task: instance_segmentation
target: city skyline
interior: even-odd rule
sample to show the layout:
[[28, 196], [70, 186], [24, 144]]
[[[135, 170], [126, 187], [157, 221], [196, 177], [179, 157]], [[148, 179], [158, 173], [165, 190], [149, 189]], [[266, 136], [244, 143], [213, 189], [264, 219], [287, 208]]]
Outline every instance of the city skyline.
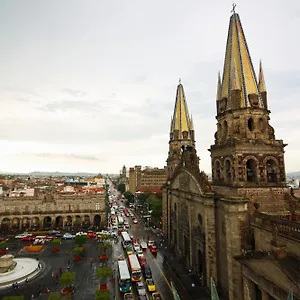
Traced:
[[[222, 72], [231, 5], [231, 1], [218, 1], [217, 11], [214, 3], [199, 3], [195, 1], [186, 1], [184, 6], [178, 1], [153, 2], [146, 4], [137, 1], [99, 4], [95, 1], [40, 2], [36, 1], [2, 1], [0, 5], [0, 32], [2, 45], [0, 59], [0, 99], [2, 106], [0, 121], [0, 170], [9, 172], [56, 171], [66, 172], [117, 173], [124, 164], [128, 167], [136, 165], [163, 167], [166, 163], [168, 149], [170, 118], [173, 113], [177, 85], [180, 76], [184, 88], [188, 106], [194, 121], [197, 151], [200, 158], [200, 169], [211, 174], [209, 147], [213, 143], [216, 126], [216, 100], [218, 70]], [[262, 60], [267, 89], [271, 121], [277, 139], [282, 139], [287, 144], [285, 158], [287, 172], [300, 171], [300, 165], [297, 155], [300, 150], [300, 142], [296, 139], [300, 118], [295, 112], [300, 109], [299, 98], [300, 62], [296, 59], [298, 46], [295, 36], [300, 20], [300, 4], [293, 0], [287, 7], [281, 1], [251, 1], [239, 1], [236, 11], [240, 15], [257, 77], [260, 58]]]

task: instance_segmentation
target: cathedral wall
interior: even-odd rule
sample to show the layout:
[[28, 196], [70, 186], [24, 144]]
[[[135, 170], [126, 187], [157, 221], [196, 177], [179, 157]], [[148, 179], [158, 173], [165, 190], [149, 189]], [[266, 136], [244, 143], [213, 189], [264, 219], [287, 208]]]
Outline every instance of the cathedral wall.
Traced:
[[289, 189], [280, 187], [255, 187], [239, 188], [224, 186], [213, 186], [213, 190], [218, 194], [222, 195], [231, 196], [243, 197], [244, 198], [249, 199], [249, 208], [250, 212], [254, 210], [254, 205], [253, 207], [254, 202], [259, 203], [259, 210], [263, 212], [271, 212], [275, 213], [277, 212], [281, 214], [289, 214], [289, 204], [285, 199], [285, 195], [289, 193]]
[[[257, 251], [267, 252], [271, 250], [271, 242], [273, 238], [273, 234], [272, 234], [271, 230], [269, 230], [256, 226], [254, 227], [255, 247]], [[291, 254], [292, 254], [300, 258], [300, 252], [299, 241], [294, 239], [285, 237], [282, 235], [278, 234], [277, 237], [278, 242], [281, 243], [286, 246], [286, 251]]]

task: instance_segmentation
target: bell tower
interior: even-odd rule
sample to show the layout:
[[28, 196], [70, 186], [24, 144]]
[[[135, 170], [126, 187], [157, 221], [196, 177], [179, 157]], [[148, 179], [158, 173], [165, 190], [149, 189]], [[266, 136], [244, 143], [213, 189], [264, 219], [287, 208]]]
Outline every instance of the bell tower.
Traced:
[[[179, 164], [183, 150], [188, 147], [195, 148], [195, 144], [194, 127], [192, 118], [189, 114], [188, 108], [183, 87], [180, 79], [177, 87], [175, 104], [173, 117], [171, 119], [169, 149], [167, 161], [167, 170], [168, 174], [167, 176], [169, 179], [172, 178], [175, 169]], [[199, 160], [196, 162], [199, 163]]]
[[210, 147], [212, 168], [212, 178], [213, 188], [216, 193], [233, 196], [242, 196], [250, 199], [249, 207], [253, 207], [253, 202], [257, 202], [263, 211], [281, 211], [286, 210], [286, 204], [284, 200], [286, 174], [285, 176], [284, 149], [285, 145], [282, 140], [276, 140], [274, 128], [270, 124], [270, 112], [268, 108], [267, 93], [261, 61], [260, 63], [258, 81], [253, 67], [251, 58], [239, 15], [233, 10], [230, 20], [227, 41], [222, 79], [219, 72], [218, 78], [216, 104], [217, 112], [217, 130], [214, 144]]

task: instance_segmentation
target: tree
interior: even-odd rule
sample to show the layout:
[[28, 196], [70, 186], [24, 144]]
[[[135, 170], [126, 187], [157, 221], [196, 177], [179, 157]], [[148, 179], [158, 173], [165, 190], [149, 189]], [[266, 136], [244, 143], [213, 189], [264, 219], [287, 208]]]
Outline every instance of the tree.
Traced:
[[155, 195], [150, 195], [152, 196], [148, 197], [147, 202], [152, 211], [151, 215], [152, 223], [158, 226], [160, 221], [162, 217], [162, 199], [158, 197]]
[[59, 284], [64, 286], [68, 286], [74, 283], [75, 282], [76, 272], [63, 272], [59, 280]]
[[128, 203], [133, 203], [134, 199], [134, 195], [130, 192], [129, 191], [125, 191], [123, 194], [124, 196], [128, 201]]
[[48, 300], [60, 300], [60, 294], [57, 292], [51, 292], [48, 297]]
[[1, 241], [0, 244], [0, 250], [6, 249], [8, 246], [8, 245], [7, 241]]
[[97, 290], [96, 291], [95, 299], [98, 300], [110, 300], [110, 291], [108, 290], [101, 291]]
[[122, 194], [125, 192], [126, 188], [125, 184], [124, 183], [120, 183], [119, 185], [118, 183], [117, 190]]
[[79, 235], [75, 236], [75, 244], [80, 245], [81, 245], [85, 244], [88, 238], [87, 235]]
[[104, 243], [99, 244], [100, 255], [102, 256], [103, 255], [107, 255], [111, 252], [112, 248], [112, 245], [108, 242]]
[[82, 255], [84, 250], [84, 248], [82, 247], [76, 247], [73, 249], [74, 255], [79, 256], [77, 255]]
[[97, 278], [99, 278], [101, 283], [106, 283], [108, 278], [112, 277], [112, 269], [109, 267], [101, 267], [97, 269]]
[[24, 300], [24, 296], [5, 296], [1, 299], [4, 300]]

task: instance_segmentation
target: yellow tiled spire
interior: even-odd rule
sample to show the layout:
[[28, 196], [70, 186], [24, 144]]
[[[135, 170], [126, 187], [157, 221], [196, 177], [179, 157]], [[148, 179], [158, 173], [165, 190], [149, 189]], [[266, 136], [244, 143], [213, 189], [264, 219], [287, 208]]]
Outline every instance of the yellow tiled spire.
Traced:
[[234, 106], [236, 109], [248, 107], [259, 107], [263, 108], [263, 102], [260, 95], [256, 77], [243, 29], [239, 16], [233, 8], [233, 13], [230, 19], [227, 41], [224, 66], [223, 72], [222, 85], [221, 98], [226, 100], [226, 108], [227, 110], [232, 108], [231, 97], [231, 91], [237, 88], [241, 90], [241, 99], [239, 104]]
[[262, 94], [262, 92], [266, 92], [266, 88], [264, 76], [263, 72], [262, 63], [260, 59], [259, 72], [259, 90]]
[[[178, 132], [178, 139], [189, 138], [191, 138], [190, 131], [193, 130], [193, 126], [190, 118], [184, 92], [183, 85], [181, 84], [181, 80], [179, 80], [179, 83], [177, 87], [176, 98], [174, 112], [172, 120], [171, 129], [171, 133]], [[187, 137], [184, 137], [183, 131], [188, 133]]]

